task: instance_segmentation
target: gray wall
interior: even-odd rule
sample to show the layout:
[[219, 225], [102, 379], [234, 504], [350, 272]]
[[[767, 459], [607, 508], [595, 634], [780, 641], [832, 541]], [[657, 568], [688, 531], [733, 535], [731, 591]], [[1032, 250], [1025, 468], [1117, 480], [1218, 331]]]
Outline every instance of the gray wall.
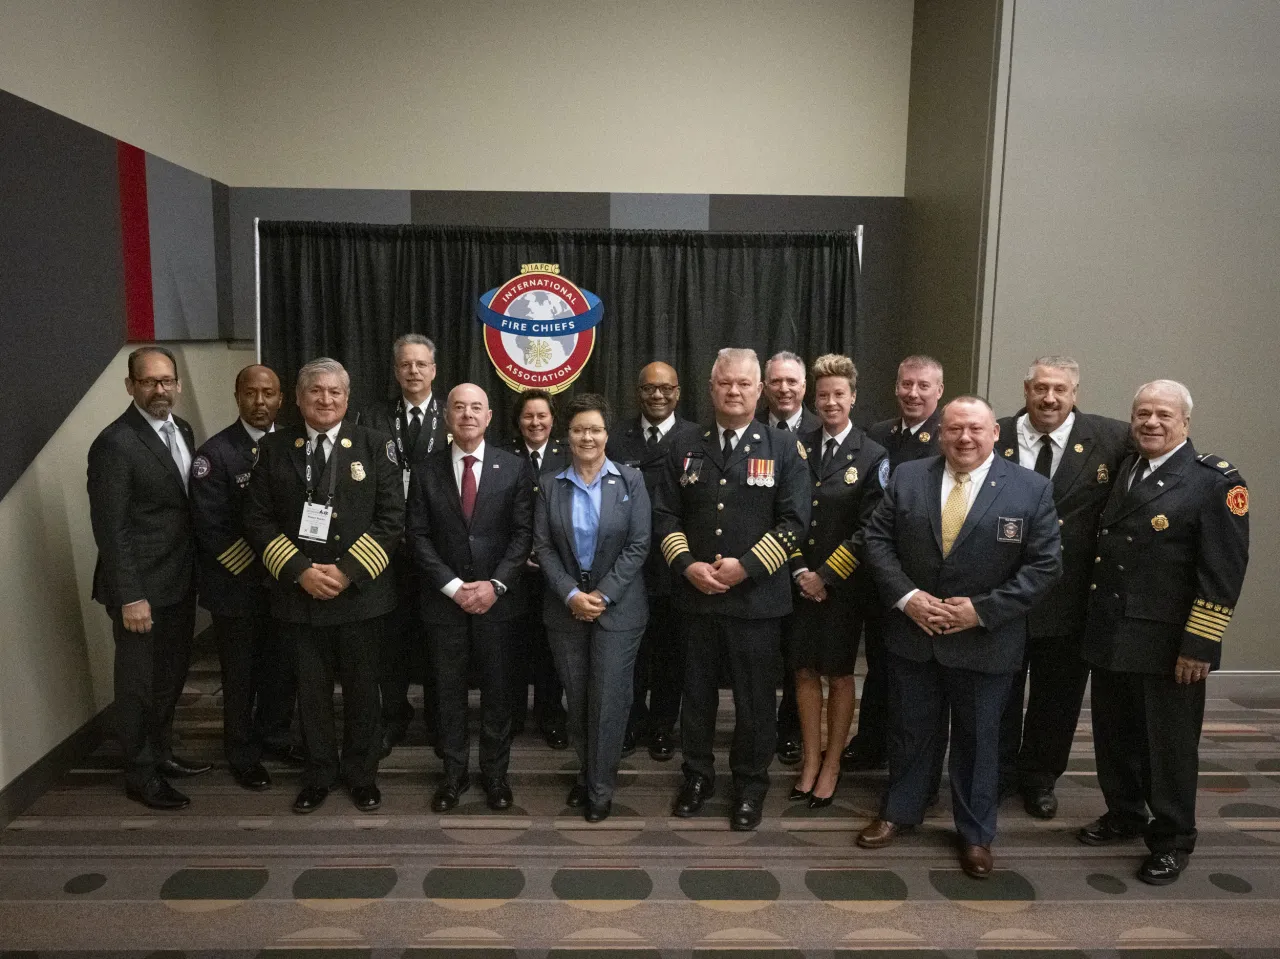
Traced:
[[1134, 387], [1164, 375], [1187, 382], [1196, 400], [1191, 439], [1201, 452], [1214, 452], [1237, 463], [1251, 488], [1252, 557], [1248, 579], [1223, 651], [1227, 669], [1280, 669], [1273, 631], [1280, 614], [1280, 558], [1276, 458], [1280, 435], [1269, 392], [1277, 360], [1277, 307], [1280, 303], [1280, 86], [1280, 5], [1271, 0], [1072, 0], [1006, 0], [1012, 25], [1007, 103], [1003, 176], [994, 178], [998, 250], [987, 258], [989, 300], [983, 310], [980, 382], [999, 409], [1017, 404], [1024, 365], [1038, 352], [1068, 351], [1082, 363], [1081, 407], [1126, 419]]

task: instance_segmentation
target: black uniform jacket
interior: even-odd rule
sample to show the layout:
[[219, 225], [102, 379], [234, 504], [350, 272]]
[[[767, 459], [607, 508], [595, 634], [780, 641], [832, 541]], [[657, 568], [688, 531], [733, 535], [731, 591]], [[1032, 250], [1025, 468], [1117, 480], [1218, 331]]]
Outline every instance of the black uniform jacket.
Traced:
[[868, 428], [867, 436], [885, 448], [889, 457], [891, 473], [902, 463], [935, 455], [939, 452], [938, 442], [940, 431], [941, 407], [921, 424], [914, 434], [902, 428], [902, 416], [877, 422]]
[[[548, 440], [542, 452], [537, 476], [533, 477], [535, 493], [539, 490], [542, 477], [549, 472], [553, 474], [560, 472], [568, 465], [570, 454], [568, 443], [553, 438]], [[524, 460], [531, 467], [531, 460], [525, 443], [521, 435], [507, 441], [505, 449]], [[533, 476], [532, 469], [529, 475]]]
[[[723, 459], [718, 430], [713, 427], [671, 446], [655, 499], [653, 539], [676, 576], [675, 600], [681, 608], [697, 613], [756, 619], [780, 617], [792, 612], [792, 599], [788, 560], [808, 528], [810, 510], [807, 453], [795, 435], [753, 422], [745, 426], [727, 462]], [[694, 561], [713, 562], [722, 557], [736, 557], [745, 567], [748, 579], [724, 593], [708, 596], [696, 590], [682, 574]]]
[[[1075, 410], [1075, 419], [1058, 466], [1052, 477], [1053, 497], [1058, 515], [1063, 552], [1063, 577], [1031, 611], [1028, 617], [1030, 636], [1078, 636], [1084, 626], [1096, 552], [1098, 521], [1113, 485], [1121, 462], [1132, 449], [1129, 426], [1126, 422]], [[995, 448], [998, 455], [1017, 464], [1019, 456], [1016, 422], [1025, 412], [1024, 408], [1013, 416], [999, 419], [1000, 436]]]
[[[313, 477], [315, 503], [326, 502], [331, 473], [336, 470], [331, 522], [326, 543], [311, 542], [298, 537], [306, 497], [306, 428], [300, 425], [266, 435], [259, 445], [259, 460], [250, 479], [245, 517], [245, 536], [275, 582], [271, 590], [272, 617], [286, 622], [334, 625], [363, 621], [389, 612], [396, 607], [396, 588], [387, 567], [403, 532], [404, 504], [401, 470], [392, 438], [349, 421], [343, 422], [322, 476]], [[315, 600], [297, 584], [298, 576], [313, 563], [333, 563], [350, 579], [350, 586], [332, 600]]]
[[[818, 416], [802, 405], [800, 421], [795, 432], [788, 429], [783, 432], [792, 432], [797, 436], [803, 436], [820, 427], [821, 422]], [[769, 426], [770, 413], [767, 407], [756, 413], [756, 422]]]
[[1131, 456], [1123, 463], [1102, 516], [1082, 654], [1090, 664], [1117, 671], [1171, 674], [1179, 654], [1220, 666], [1222, 638], [1237, 603], [1247, 567], [1249, 498], [1246, 483], [1232, 464], [1214, 454], [1198, 456], [1189, 441], [1162, 466], [1126, 491], [1130, 474], [1140, 457]]
[[[655, 445], [649, 447], [639, 416], [624, 429], [610, 435], [606, 456], [616, 463], [639, 469], [643, 475], [647, 492], [651, 503], [655, 501], [657, 488], [665, 469], [666, 458], [674, 445], [695, 441], [703, 430], [697, 423], [677, 417], [671, 428]], [[672, 575], [659, 549], [650, 549], [644, 570], [646, 587], [650, 596], [670, 596], [673, 588]]]
[[[95, 438], [88, 453], [87, 483], [91, 522], [98, 551], [92, 590], [93, 599], [110, 608], [146, 599], [154, 607], [172, 606], [186, 598], [194, 586], [194, 543], [187, 492], [168, 447], [132, 402], [124, 412]], [[195, 451], [194, 436], [189, 423], [175, 416], [175, 423], [190, 455]]]
[[449, 436], [445, 420], [444, 403], [439, 392], [433, 390], [418, 442], [408, 450], [406, 404], [401, 396], [369, 405], [359, 420], [360, 424], [391, 437], [395, 442], [401, 464], [411, 470], [421, 464], [431, 452], [448, 444]]
[[239, 419], [209, 439], [198, 451], [193, 461], [190, 489], [191, 509], [196, 541], [197, 571], [200, 604], [214, 614], [226, 616], [246, 616], [265, 615], [269, 609], [269, 576], [244, 535], [243, 519], [249, 481], [258, 456], [258, 445]]
[[496, 579], [508, 589], [483, 616], [496, 622], [511, 619], [524, 611], [513, 587], [532, 551], [534, 481], [527, 461], [493, 444], [486, 443], [473, 514], [470, 524], [464, 518], [452, 461], [452, 445], [437, 449], [420, 470], [415, 471], [411, 486], [406, 533], [423, 583], [422, 610], [426, 623], [464, 625], [468, 614], [439, 590], [455, 578], [470, 582]]
[[888, 458], [884, 448], [868, 438], [854, 425], [825, 468], [820, 465], [826, 440], [821, 427], [801, 438], [807, 452], [811, 501], [811, 517], [808, 531], [790, 557], [792, 571], [806, 568], [818, 574], [827, 586], [828, 602], [851, 603], [854, 599], [854, 572], [862, 561], [866, 525], [883, 495], [883, 487], [889, 476]]

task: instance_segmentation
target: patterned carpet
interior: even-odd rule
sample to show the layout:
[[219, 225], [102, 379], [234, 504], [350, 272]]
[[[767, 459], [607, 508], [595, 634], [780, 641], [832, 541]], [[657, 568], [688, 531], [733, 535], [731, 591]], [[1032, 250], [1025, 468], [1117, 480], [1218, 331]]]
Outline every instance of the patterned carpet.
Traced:
[[[855, 849], [852, 838], [874, 812], [883, 775], [847, 775], [833, 807], [816, 811], [789, 807], [784, 798], [794, 774], [779, 765], [761, 829], [748, 835], [727, 830], [727, 803], [719, 796], [693, 821], [666, 814], [679, 779], [678, 762], [655, 764], [642, 749], [626, 761], [612, 818], [592, 827], [562, 805], [572, 780], [573, 760], [526, 733], [517, 740], [511, 769], [516, 808], [491, 814], [474, 787], [454, 814], [438, 817], [427, 808], [439, 766], [417, 726], [380, 772], [383, 809], [360, 816], [341, 793], [308, 818], [290, 814], [298, 771], [275, 765], [273, 789], [256, 795], [235, 786], [221, 761], [218, 680], [214, 661], [206, 656], [192, 672], [180, 714], [181, 753], [219, 762], [215, 772], [180, 784], [194, 799], [188, 811], [159, 815], [127, 801], [109, 748], [64, 779], [0, 834], [0, 959], [54, 955], [366, 957], [756, 957], [1119, 957], [1280, 957], [1280, 701], [1211, 699], [1202, 754], [1200, 844], [1189, 871], [1173, 886], [1155, 890], [1134, 878], [1144, 847], [1093, 849], [1076, 843], [1073, 831], [1102, 812], [1085, 717], [1055, 821], [1033, 821], [1014, 800], [1003, 807], [994, 878], [984, 882], [967, 879], [957, 868], [946, 799], [923, 828], [881, 853]], [[720, 722], [724, 752], [733, 710], [725, 698]]]

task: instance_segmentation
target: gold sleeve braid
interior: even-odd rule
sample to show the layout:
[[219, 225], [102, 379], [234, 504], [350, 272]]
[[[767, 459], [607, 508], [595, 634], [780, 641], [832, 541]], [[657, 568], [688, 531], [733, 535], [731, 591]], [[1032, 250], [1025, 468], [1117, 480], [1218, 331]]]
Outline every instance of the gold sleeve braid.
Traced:
[[1202, 599], [1196, 598], [1185, 627], [1186, 631], [1211, 641], [1221, 643], [1226, 628], [1230, 622], [1235, 609], [1219, 604], [1212, 604]]
[[841, 579], [848, 579], [858, 565], [858, 561], [843, 544], [836, 548], [828, 558], [827, 563]]
[[768, 531], [753, 547], [751, 551], [761, 563], [768, 573], [772, 574], [788, 562], [788, 553], [772, 530]]
[[263, 562], [269, 573], [278, 580], [281, 572], [286, 563], [299, 552], [297, 548], [284, 534], [279, 534], [267, 545], [263, 555]]
[[236, 541], [216, 558], [232, 575], [238, 575], [242, 572], [253, 562], [255, 555], [246, 540], [242, 537]]
[[389, 564], [389, 558], [383, 548], [369, 534], [365, 533], [360, 536], [350, 548], [349, 552], [365, 569], [372, 579], [383, 573]]
[[663, 539], [660, 547], [667, 565], [671, 565], [681, 553], [690, 551], [686, 535], [682, 532], [674, 532], [669, 534]]

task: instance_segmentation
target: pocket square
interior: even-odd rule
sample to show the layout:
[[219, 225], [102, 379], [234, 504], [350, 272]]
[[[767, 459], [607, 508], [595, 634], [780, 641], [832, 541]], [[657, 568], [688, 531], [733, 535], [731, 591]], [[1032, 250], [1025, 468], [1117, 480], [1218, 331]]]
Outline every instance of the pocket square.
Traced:
[[624, 502], [624, 503], [629, 501], [629, 495], [625, 494], [622, 498], [622, 502]]

